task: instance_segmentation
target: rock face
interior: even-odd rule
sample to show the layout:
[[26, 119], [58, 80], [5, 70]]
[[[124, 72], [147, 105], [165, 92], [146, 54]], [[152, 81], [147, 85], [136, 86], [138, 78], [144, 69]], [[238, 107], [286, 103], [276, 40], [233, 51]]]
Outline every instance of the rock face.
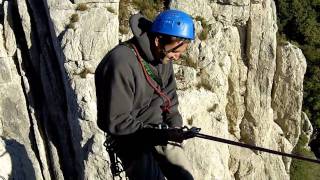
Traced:
[[[290, 152], [297, 142], [301, 129], [301, 113], [303, 77], [306, 69], [306, 63], [301, 51], [291, 45], [277, 45], [276, 34], [277, 29], [275, 7], [274, 2], [269, 0], [263, 1], [243, 1], [239, 2], [221, 1], [214, 3], [206, 1], [196, 1], [194, 6], [189, 6], [189, 1], [173, 1], [173, 7], [187, 11], [195, 17], [199, 16], [206, 20], [207, 27], [211, 27], [208, 31], [208, 38], [204, 41], [196, 40], [189, 55], [197, 66], [191, 70], [182, 66], [177, 68], [184, 74], [190, 74], [185, 72], [196, 71], [196, 76], [189, 78], [198, 88], [191, 87], [180, 91], [180, 108], [185, 119], [191, 119], [194, 126], [203, 127], [203, 133], [234, 140], [285, 152]], [[289, 179], [289, 173], [290, 161], [286, 158], [225, 145], [196, 139], [187, 143], [186, 148], [193, 160], [194, 168], [198, 176], [204, 179]], [[199, 32], [203, 31], [203, 19], [196, 28]]]
[[[1, 0], [0, 53], [0, 178], [27, 179], [112, 179], [109, 167], [109, 158], [103, 146], [104, 134], [97, 128], [94, 77], [95, 68], [104, 55], [121, 40], [125, 39], [127, 35], [119, 35], [119, 0], [99, 0], [95, 1], [79, 0], [68, 1], [62, 0], [23, 0], [5, 1]], [[192, 44], [182, 62], [174, 66], [177, 75], [178, 91], [180, 102], [180, 109], [186, 125], [201, 127], [203, 133], [250, 144], [290, 153], [295, 146], [301, 134], [310, 138], [312, 127], [306, 115], [301, 112], [303, 93], [303, 79], [306, 68], [306, 62], [301, 50], [290, 44], [277, 44], [276, 39], [277, 26], [274, 0], [243, 0], [239, 1], [209, 0], [194, 1], [186, 0], [172, 0], [171, 7], [186, 11], [194, 17], [198, 37]], [[196, 179], [202, 180], [255, 179], [289, 179], [290, 159], [201, 139], [193, 139], [186, 142], [185, 149], [192, 163]]]

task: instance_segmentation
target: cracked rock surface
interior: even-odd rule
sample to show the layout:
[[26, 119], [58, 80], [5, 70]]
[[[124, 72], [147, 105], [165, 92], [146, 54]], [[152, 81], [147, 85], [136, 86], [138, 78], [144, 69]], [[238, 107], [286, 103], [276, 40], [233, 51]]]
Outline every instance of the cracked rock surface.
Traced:
[[[119, 42], [129, 38], [130, 34], [120, 34], [119, 29], [119, 0], [0, 0], [0, 173], [0, 178], [49, 180], [54, 179], [80, 179], [99, 180], [112, 179], [109, 157], [103, 146], [105, 136], [96, 126], [96, 101], [94, 81], [95, 68], [108, 51]], [[300, 49], [290, 44], [277, 44], [276, 37], [277, 28], [276, 21], [275, 4], [273, 0], [173, 0], [171, 4], [172, 8], [184, 10], [193, 16], [196, 26], [197, 38], [191, 45], [188, 52], [181, 62], [174, 65], [181, 111], [185, 125], [200, 127], [202, 133], [284, 152], [290, 153], [295, 146], [301, 134], [310, 138], [312, 127], [307, 117], [301, 110], [303, 95], [303, 80], [306, 69], [306, 61]], [[290, 159], [200, 139], [192, 139], [183, 144], [193, 167], [196, 180], [204, 180], [289, 179]]]

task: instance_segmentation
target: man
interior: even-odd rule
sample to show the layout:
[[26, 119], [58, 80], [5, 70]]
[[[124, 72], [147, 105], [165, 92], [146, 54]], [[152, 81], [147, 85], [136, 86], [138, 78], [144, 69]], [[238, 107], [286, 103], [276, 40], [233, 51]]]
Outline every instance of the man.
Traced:
[[158, 15], [153, 23], [149, 21], [140, 14], [133, 15], [130, 19], [130, 24], [134, 37], [128, 41], [120, 44], [110, 51], [98, 66], [95, 76], [97, 98], [98, 116], [98, 124], [99, 128], [108, 133], [114, 141], [113, 148], [122, 161], [126, 174], [130, 180], [153, 180], [174, 179], [193, 179], [191, 171], [191, 167], [184, 154], [181, 148], [180, 143], [185, 139], [193, 137], [192, 133], [182, 130], [182, 119], [178, 109], [178, 98], [176, 92], [176, 84], [172, 65], [172, 61], [177, 61], [186, 50], [190, 41], [195, 39], [193, 19], [187, 14], [178, 10], [166, 10]]

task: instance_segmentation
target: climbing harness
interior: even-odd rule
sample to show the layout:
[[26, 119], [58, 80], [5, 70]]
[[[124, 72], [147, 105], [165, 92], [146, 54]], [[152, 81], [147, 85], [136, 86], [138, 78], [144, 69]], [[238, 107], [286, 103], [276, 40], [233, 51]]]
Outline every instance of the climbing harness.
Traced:
[[117, 145], [115, 140], [110, 136], [106, 136], [106, 140], [103, 145], [104, 145], [109, 155], [110, 161], [110, 166], [111, 172], [113, 176], [113, 179], [115, 179], [115, 177], [119, 177], [120, 179], [121, 180], [124, 178], [126, 179], [126, 177], [122, 177], [121, 174], [122, 173], [124, 172], [124, 168], [122, 163], [117, 155]]

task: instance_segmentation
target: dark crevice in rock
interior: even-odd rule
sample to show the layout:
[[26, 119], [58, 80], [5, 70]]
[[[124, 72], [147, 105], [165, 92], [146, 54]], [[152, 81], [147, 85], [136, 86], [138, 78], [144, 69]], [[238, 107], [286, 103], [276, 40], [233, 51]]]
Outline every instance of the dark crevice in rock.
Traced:
[[247, 25], [242, 25], [244, 26], [237, 26], [237, 27], [239, 34], [241, 49], [240, 47], [241, 53], [240, 51], [241, 55], [241, 59], [242, 58], [245, 65], [247, 66], [247, 62], [248, 58], [247, 50], [248, 46], [247, 33], [248, 28]]
[[234, 93], [236, 93], [235, 90], [233, 81], [232, 81], [229, 76], [228, 81], [229, 86], [227, 94], [228, 102], [226, 106], [226, 113], [229, 124], [228, 128], [228, 132], [236, 137], [236, 129], [238, 128], [236, 123], [237, 119], [238, 118], [233, 115], [234, 108], [237, 108], [235, 103], [234, 100]]
[[30, 8], [32, 11], [31, 19], [32, 19], [37, 38], [35, 43], [41, 46], [39, 48], [41, 56], [39, 60], [40, 70], [40, 75], [46, 103], [43, 113], [45, 117], [44, 122], [46, 132], [49, 140], [58, 151], [60, 165], [63, 173], [64, 179], [82, 179], [81, 170], [78, 163], [72, 140], [71, 130], [69, 125], [68, 104], [66, 94], [64, 81], [65, 79], [65, 72], [62, 71], [61, 67], [60, 60], [55, 51], [54, 44], [51, 35], [50, 27], [49, 23], [52, 23], [47, 13], [47, 5], [41, 0], [28, 0]]
[[[22, 70], [22, 66], [19, 62], [18, 55], [17, 52], [13, 58], [15, 65], [19, 75], [21, 76], [21, 86], [23, 90], [23, 94], [24, 94], [28, 111], [28, 116], [30, 124], [30, 131], [28, 137], [30, 141], [31, 145], [31, 148], [35, 154], [36, 157], [39, 163], [41, 169], [43, 170], [44, 167], [43, 166], [41, 162], [42, 162], [37, 144], [36, 136], [35, 131], [35, 126], [34, 121], [35, 123], [37, 119], [35, 118], [34, 117], [30, 111], [30, 106], [34, 105], [33, 104], [31, 97], [28, 94], [26, 90], [26, 86], [29, 84], [25, 84], [23, 77], [22, 73], [26, 71], [24, 71]], [[43, 171], [41, 171], [42, 177], [44, 179]], [[39, 124], [36, 125], [39, 126]]]
[[[247, 108], [249, 92], [248, 91], [248, 82], [249, 72], [251, 71], [250, 62], [249, 62], [251, 58], [250, 52], [251, 40], [251, 32], [252, 24], [251, 19], [250, 17], [246, 23], [245, 27], [246, 28], [241, 30], [245, 30], [243, 33], [242, 38], [240, 37], [241, 44], [243, 44], [243, 46], [241, 50], [241, 53], [243, 60], [244, 63], [247, 68], [247, 76], [246, 74], [247, 80], [245, 85], [246, 87], [246, 89], [243, 96], [244, 100], [245, 108]], [[240, 123], [240, 137], [245, 143], [252, 142], [252, 140], [249, 140], [247, 136], [249, 135], [245, 133], [244, 133], [246, 128], [249, 128], [250, 130], [249, 124], [247, 118], [252, 120], [253, 116], [252, 118], [250, 111], [249, 113], [247, 109], [245, 109], [245, 113]]]
[[[278, 82], [276, 81], [279, 80], [279, 75], [280, 77], [281, 72], [279, 72], [279, 61], [280, 60], [276, 59], [276, 62], [275, 68], [273, 81], [271, 91], [271, 108], [276, 111], [274, 111], [275, 115], [277, 113], [276, 110], [277, 108], [274, 99], [275, 99], [277, 86], [279, 86]], [[279, 125], [280, 128], [285, 132], [282, 125], [278, 123], [280, 122], [279, 121], [278, 119], [274, 119], [274, 122]], [[277, 54], [278, 52], [280, 50], [278, 46], [277, 48]], [[277, 57], [276, 58], [281, 58], [277, 55]]]
[[[60, 60], [57, 56], [54, 46], [55, 45], [51, 37], [51, 33], [49, 23], [51, 22], [46, 11], [47, 5], [41, 0], [27, 1], [28, 11], [31, 22], [31, 37], [32, 47], [28, 48], [26, 37], [24, 34], [22, 25], [18, 15], [19, 13], [16, 5], [13, 28], [16, 36], [16, 40], [18, 45], [21, 50], [22, 62], [23, 67], [30, 85], [30, 90], [28, 96], [32, 97], [34, 107], [39, 129], [43, 136], [44, 141], [46, 142], [45, 146], [49, 163], [48, 165], [51, 177], [51, 179], [57, 179], [61, 171], [63, 175], [64, 179], [83, 179], [83, 173], [81, 163], [79, 163], [76, 156], [72, 133], [69, 123], [69, 113], [64, 81], [65, 81], [65, 72], [62, 72]], [[57, 151], [59, 157], [54, 157], [55, 151]], [[78, 142], [78, 149], [80, 149], [80, 142]], [[56, 167], [58, 163], [61, 167]]]
[[163, 0], [164, 8], [165, 9], [170, 9], [171, 4], [172, 0]]
[[[3, 4], [0, 4], [0, 24], [2, 24], [3, 26], [4, 22], [4, 9]], [[1, 35], [2, 37], [2, 34]]]
[[[30, 86], [30, 91], [33, 94], [28, 94], [26, 91], [25, 85], [22, 83], [23, 90], [26, 97], [29, 97], [33, 99], [26, 99], [27, 106], [33, 105], [35, 110], [35, 115], [38, 120], [38, 124], [39, 130], [43, 129], [42, 121], [41, 118], [42, 118], [39, 112], [41, 112], [41, 107], [44, 106], [42, 100], [44, 97], [43, 91], [41, 90], [40, 77], [37, 70], [38, 66], [35, 66], [32, 62], [29, 49], [28, 48], [25, 35], [24, 34], [18, 9], [17, 3], [18, 2], [14, 1], [14, 5], [12, 11], [15, 16], [13, 16], [13, 21], [12, 28], [14, 32], [16, 40], [17, 47], [21, 50], [21, 57], [23, 60], [21, 66], [21, 68], [17, 58], [18, 54], [16, 53], [15, 59], [16, 57], [15, 63], [19, 74], [22, 75], [22, 71], [24, 71], [27, 78], [28, 78], [28, 82]], [[30, 130], [30, 140], [32, 143], [31, 147], [35, 153], [37, 158], [40, 163], [41, 161], [38, 149], [36, 146], [34, 136], [35, 138], [33, 127]], [[31, 122], [31, 126], [34, 127], [31, 116], [31, 112], [29, 112], [29, 117]], [[49, 171], [53, 172], [52, 167], [48, 164]], [[44, 148], [49, 149], [47, 145], [46, 143]], [[43, 170], [41, 163], [40, 164]], [[31, 102], [36, 102], [34, 103]], [[54, 173], [49, 173], [52, 174]]]
[[[240, 133], [241, 139], [239, 140], [247, 144], [253, 145], [257, 145], [255, 139], [254, 127], [258, 126], [257, 125], [255, 121], [256, 121], [252, 114], [248, 111], [246, 111], [243, 119], [240, 124]], [[252, 152], [256, 152], [258, 151], [254, 151]]]
[[[24, 94], [25, 94], [27, 106], [33, 105], [33, 103], [29, 101], [35, 101], [39, 103], [38, 106], [42, 107], [41, 100], [43, 96], [42, 92], [40, 90], [40, 86], [35, 82], [39, 82], [39, 79], [32, 64], [30, 64], [31, 61], [28, 52], [28, 47], [25, 38], [18, 10], [17, 3], [18, 2], [14, 1], [15, 4], [11, 10], [14, 15], [12, 21], [12, 28], [14, 32], [16, 40], [17, 47], [21, 50], [21, 54], [19, 55], [18, 55], [17, 51], [14, 57], [14, 61], [16, 68], [18, 72], [22, 78], [22, 86]], [[39, 162], [41, 162], [40, 154], [36, 144], [35, 135], [33, 128], [31, 128], [30, 131], [29, 138], [31, 143], [31, 147], [35, 154]], [[30, 83], [30, 90], [35, 94], [37, 94], [37, 96], [33, 96], [27, 93], [26, 90], [25, 84], [23, 83], [22, 70], [25, 74], [27, 78], [28, 76], [28, 83]], [[28, 113], [30, 121], [31, 127], [35, 127], [32, 121], [31, 113], [28, 108]], [[24, 60], [21, 65], [18, 61], [18, 56], [22, 56], [20, 57]], [[38, 110], [36, 110], [35, 115], [39, 120], [41, 118], [37, 115]], [[42, 165], [43, 164], [39, 163], [41, 168], [42, 169], [43, 169]], [[37, 125], [42, 129], [40, 124]], [[29, 99], [33, 97], [33, 100]], [[36, 109], [38, 107], [32, 107]]]
[[235, 180], [241, 180], [240, 173], [240, 165], [234, 175]]
[[243, 43], [246, 45], [244, 45], [243, 54], [244, 58], [245, 56], [244, 61], [245, 64], [248, 68], [248, 73], [249, 71], [249, 67], [250, 69], [249, 64], [250, 58], [252, 58], [250, 53], [251, 41], [252, 22], [251, 18], [249, 18], [249, 19], [246, 23], [245, 33], [245, 38]]
[[[239, 35], [240, 45], [240, 53], [243, 64], [248, 68], [246, 78], [248, 78], [249, 68], [250, 48], [250, 43], [251, 39], [250, 34], [251, 29], [250, 26], [250, 19], [242, 26], [237, 26], [238, 31]], [[243, 93], [241, 93], [241, 97], [242, 97], [245, 104], [247, 103], [246, 100], [247, 102], [248, 92], [246, 87]], [[241, 129], [242, 121], [246, 120], [245, 119], [245, 115], [240, 122], [239, 127], [241, 131], [239, 132], [243, 131]], [[247, 87], [247, 82], [244, 82], [246, 83], [242, 85]], [[243, 137], [239, 137], [242, 139], [243, 139]], [[245, 112], [247, 111], [245, 108]], [[240, 132], [240, 136], [242, 136], [241, 134]], [[230, 82], [229, 84], [231, 84]]]
[[239, 4], [237, 1], [229, 0], [217, 0], [217, 2], [216, 3], [220, 5], [226, 5], [224, 6], [228, 5], [230, 6], [241, 7], [246, 6], [246, 4], [240, 2]]
[[224, 5], [232, 5], [232, 2], [229, 0], [218, 0], [217, 3], [217, 4]]
[[309, 145], [311, 149], [314, 153], [317, 159], [320, 160], [320, 129], [315, 129], [314, 132], [313, 137], [310, 141]]

